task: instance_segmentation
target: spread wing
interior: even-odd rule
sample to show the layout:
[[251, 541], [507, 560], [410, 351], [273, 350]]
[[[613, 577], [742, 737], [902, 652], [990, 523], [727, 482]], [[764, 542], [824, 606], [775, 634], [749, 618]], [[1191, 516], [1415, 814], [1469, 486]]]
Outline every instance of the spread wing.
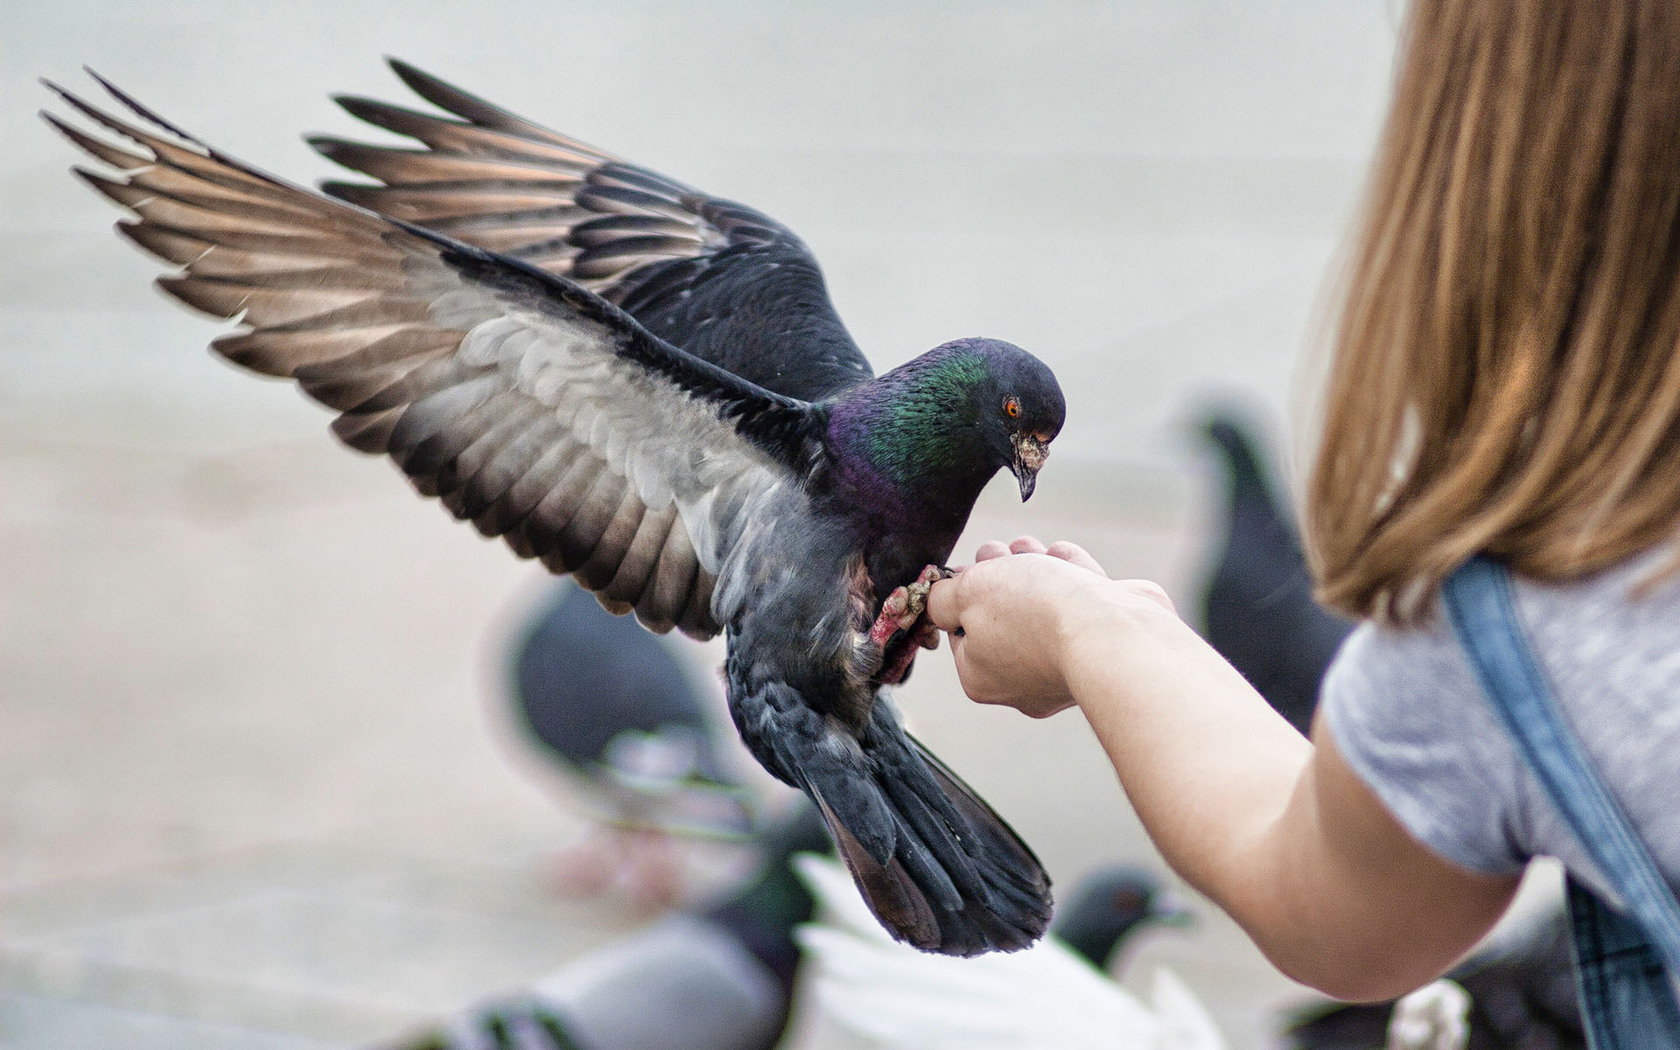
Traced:
[[808, 404], [768, 392], [653, 336], [615, 306], [563, 278], [288, 185], [205, 146], [101, 81], [154, 132], [116, 118], [51, 85], [69, 106], [140, 147], [119, 147], [43, 112], [71, 141], [116, 171], [115, 177], [76, 169], [94, 188], [134, 214], [117, 229], [145, 250], [183, 269], [158, 283], [181, 302], [246, 328], [211, 343], [220, 356], [256, 372], [293, 378], [316, 400], [339, 412], [333, 431], [358, 451], [390, 454], [422, 494], [438, 497], [452, 513], [558, 572], [572, 572], [616, 612], [634, 610], [647, 626], [707, 637], [718, 630], [709, 602], [719, 567], [761, 501], [792, 482], [815, 414]]
[[322, 154], [382, 184], [327, 182], [325, 192], [575, 280], [620, 306], [658, 336], [769, 389], [813, 402], [870, 376], [870, 367], [835, 313], [817, 262], [802, 241], [787, 228], [753, 209], [708, 195], [524, 120], [395, 59], [390, 66], [417, 94], [453, 116], [432, 115], [365, 98], [338, 97], [345, 110], [369, 123], [419, 141], [421, 149], [383, 147], [321, 136], [310, 140]]

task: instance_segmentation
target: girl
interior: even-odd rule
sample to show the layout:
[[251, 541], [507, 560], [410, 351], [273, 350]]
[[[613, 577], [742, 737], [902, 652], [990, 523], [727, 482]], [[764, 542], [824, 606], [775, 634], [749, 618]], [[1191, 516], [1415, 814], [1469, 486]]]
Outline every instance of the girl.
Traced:
[[1102, 742], [1145, 826], [1175, 870], [1233, 915], [1281, 970], [1338, 998], [1396, 997], [1443, 973], [1505, 910], [1527, 858], [1550, 853], [1604, 899], [1616, 896], [1553, 810], [1497, 720], [1439, 610], [1440, 584], [1459, 564], [1484, 551], [1516, 574], [1517, 611], [1561, 706], [1671, 885], [1680, 884], [1680, 586], [1671, 579], [1680, 514], [1680, 5], [1668, 0], [1414, 0], [1402, 48], [1395, 94], [1341, 300], [1323, 431], [1303, 516], [1321, 599], [1364, 620], [1327, 675], [1311, 742], [1301, 737], [1177, 617], [1163, 591], [1143, 581], [1111, 581], [1079, 547], [1024, 540], [981, 547], [977, 564], [932, 590], [928, 613], [952, 638], [957, 670], [970, 697], [1042, 717], [1077, 704]]

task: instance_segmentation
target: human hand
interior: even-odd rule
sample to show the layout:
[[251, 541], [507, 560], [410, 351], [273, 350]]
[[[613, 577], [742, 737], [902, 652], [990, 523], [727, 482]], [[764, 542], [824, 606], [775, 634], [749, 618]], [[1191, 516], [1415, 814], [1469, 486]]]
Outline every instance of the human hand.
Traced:
[[977, 702], [1010, 706], [1032, 717], [1045, 718], [1075, 703], [1067, 679], [1066, 656], [1072, 636], [1081, 628], [1097, 622], [1096, 609], [1134, 602], [1141, 596], [1171, 610], [1171, 604], [1157, 586], [1137, 581], [1111, 581], [1088, 551], [1065, 541], [1046, 546], [1032, 537], [1021, 537], [1007, 545], [994, 541], [979, 548], [976, 564], [961, 570], [953, 579], [935, 584], [928, 599], [928, 616], [937, 627], [950, 633], [958, 674], [966, 693]]

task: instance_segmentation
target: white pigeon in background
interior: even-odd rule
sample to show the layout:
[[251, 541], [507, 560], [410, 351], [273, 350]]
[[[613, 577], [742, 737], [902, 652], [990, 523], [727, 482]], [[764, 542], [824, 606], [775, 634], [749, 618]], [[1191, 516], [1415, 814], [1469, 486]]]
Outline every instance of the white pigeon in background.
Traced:
[[964, 959], [927, 954], [891, 940], [869, 912], [844, 869], [830, 859], [807, 855], [796, 858], [797, 868], [817, 899], [822, 920], [797, 930], [815, 978], [811, 984], [824, 1017], [882, 1047], [921, 1050], [992, 1048], [1014, 1050], [1227, 1050], [1227, 1045], [1207, 1013], [1180, 980], [1164, 968], [1155, 973], [1148, 1002], [1138, 999], [1051, 936], [1023, 951]]

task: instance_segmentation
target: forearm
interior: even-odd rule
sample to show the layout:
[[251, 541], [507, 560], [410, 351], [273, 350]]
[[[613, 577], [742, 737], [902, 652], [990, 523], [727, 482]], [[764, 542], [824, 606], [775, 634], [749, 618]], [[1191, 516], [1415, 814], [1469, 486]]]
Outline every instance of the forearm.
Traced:
[[1081, 621], [1061, 629], [1070, 691], [1110, 756], [1131, 801], [1159, 849], [1178, 873], [1231, 914], [1278, 967], [1297, 979], [1343, 998], [1377, 998], [1401, 994], [1442, 972], [1499, 914], [1511, 886], [1450, 868], [1408, 837], [1333, 753], [1331, 763], [1273, 711], [1243, 678], [1172, 613], [1149, 602], [1127, 601], [1123, 592], [1084, 610]]
[[1170, 612], [1145, 602], [1095, 603], [1066, 631], [1064, 664], [1071, 693], [1113, 763], [1129, 799], [1159, 849], [1181, 877], [1212, 898], [1261, 940], [1268, 883], [1255, 865], [1268, 864], [1268, 841], [1285, 813], [1311, 753], [1311, 745], [1268, 706], [1241, 675]]

